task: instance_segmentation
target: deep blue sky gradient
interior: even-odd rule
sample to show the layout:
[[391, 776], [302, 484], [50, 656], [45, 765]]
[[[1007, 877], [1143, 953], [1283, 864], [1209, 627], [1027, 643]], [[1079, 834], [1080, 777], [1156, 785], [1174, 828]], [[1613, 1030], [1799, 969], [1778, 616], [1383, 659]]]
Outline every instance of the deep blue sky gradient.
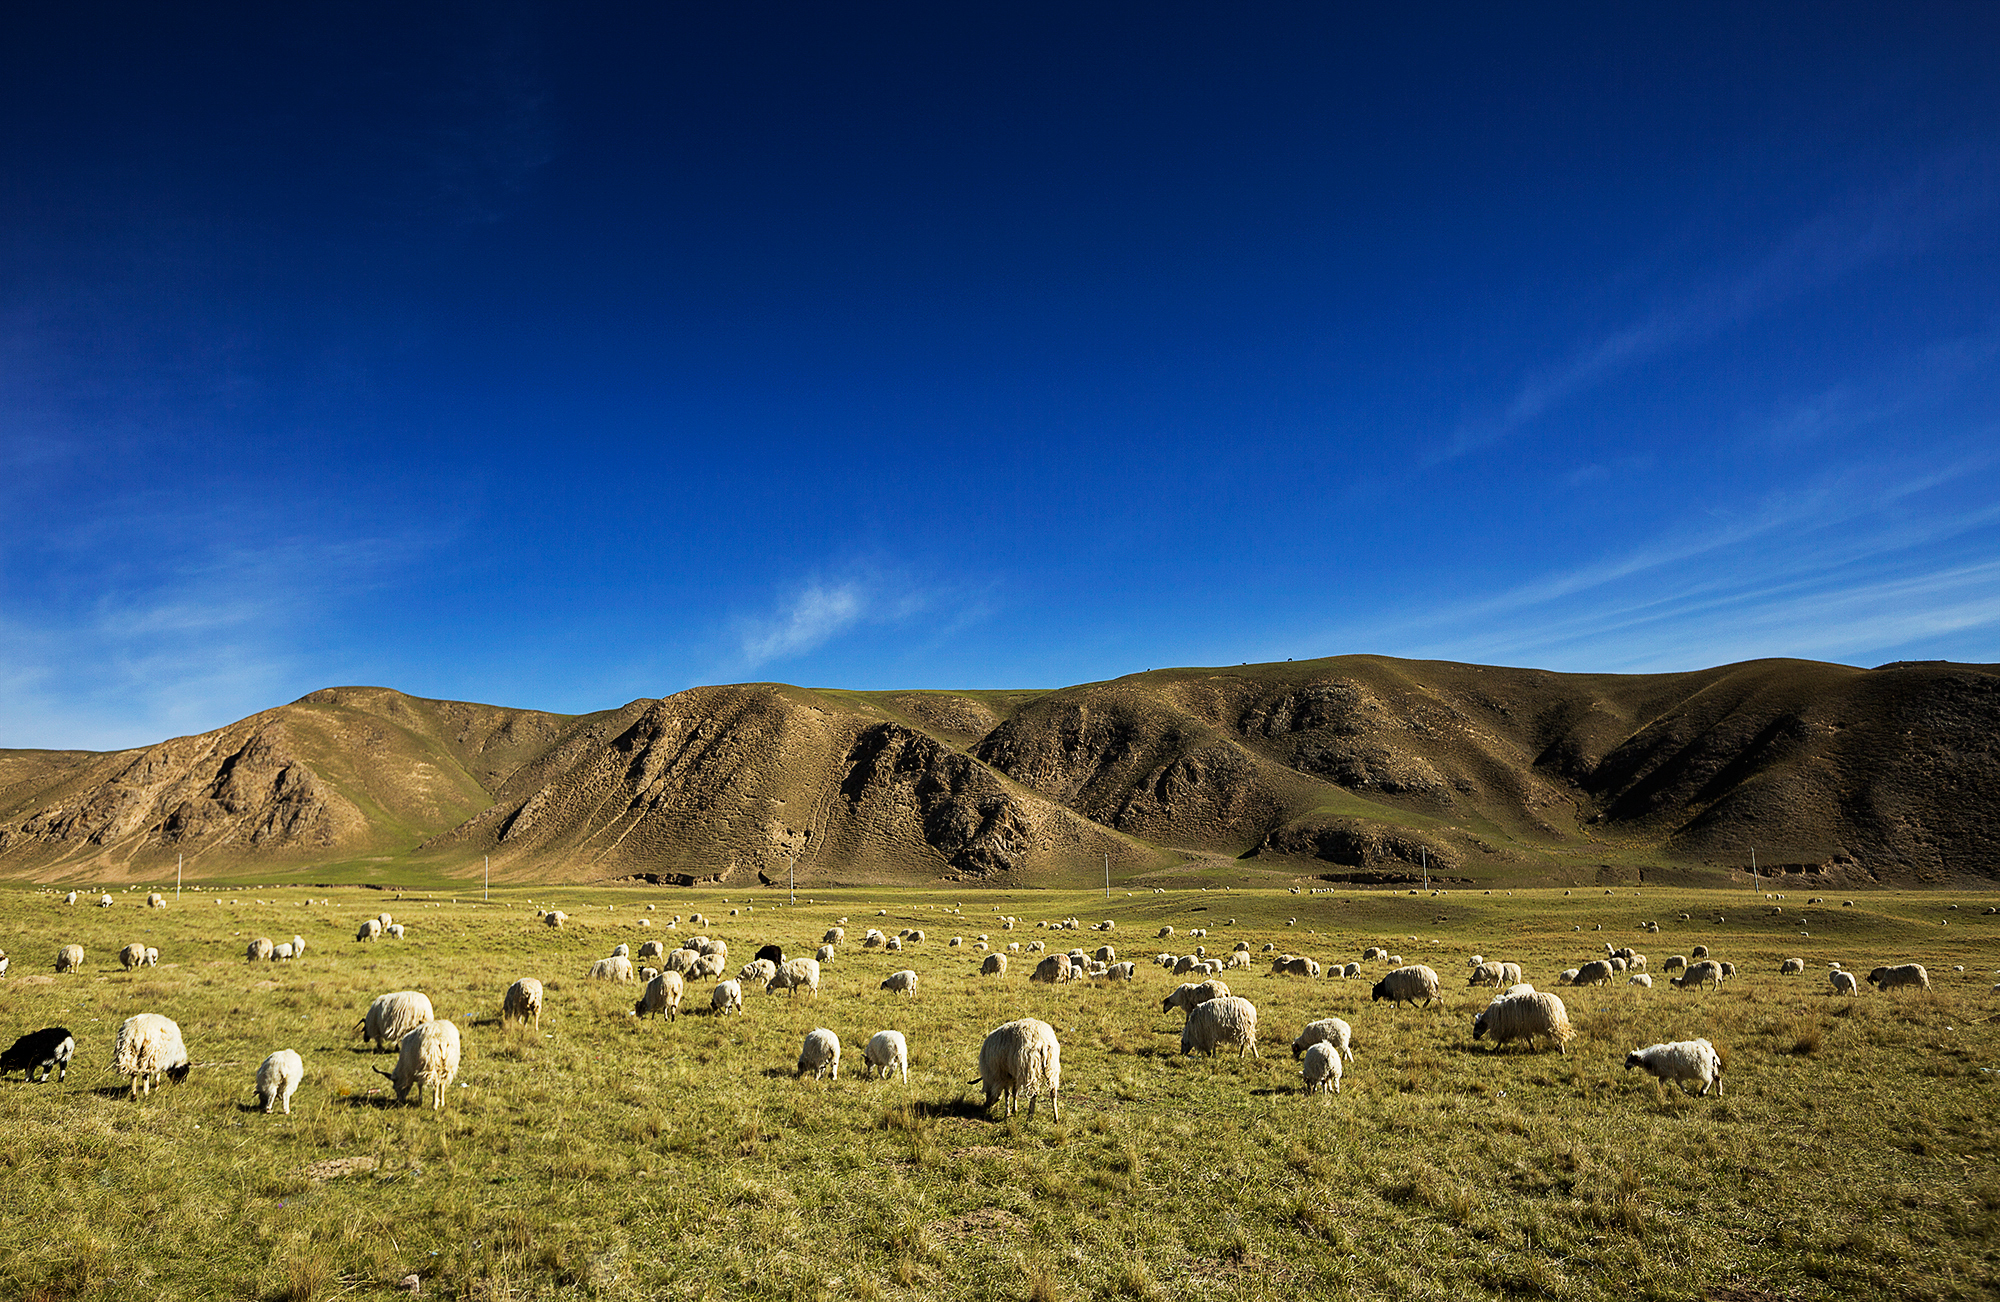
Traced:
[[1751, 657], [2000, 659], [2000, 5], [1431, 6], [1391, 17], [1357, 6], [516, 6], [54, 7], [21, 16], [0, 57], [0, 746], [124, 746], [208, 728], [334, 682], [577, 712], [708, 682], [766, 679], [849, 687], [1051, 686], [1162, 666], [1367, 652], [1613, 672], [1689, 668]]

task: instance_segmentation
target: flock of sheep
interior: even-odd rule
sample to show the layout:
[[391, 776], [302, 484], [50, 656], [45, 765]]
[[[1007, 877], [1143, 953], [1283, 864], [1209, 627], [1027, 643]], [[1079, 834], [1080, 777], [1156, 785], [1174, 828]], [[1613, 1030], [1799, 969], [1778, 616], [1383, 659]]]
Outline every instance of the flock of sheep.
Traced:
[[[688, 984], [714, 979], [709, 1008], [716, 1017], [742, 1013], [744, 986], [818, 998], [824, 963], [833, 962], [847, 937], [844, 924], [828, 928], [813, 958], [789, 957], [770, 943], [728, 978], [728, 943], [699, 933], [670, 946], [663, 940], [644, 940], [635, 957], [626, 943], [589, 965], [586, 979], [643, 983], [632, 1015], [678, 1019]], [[1190, 976], [1162, 1000], [1162, 1012], [1182, 1012], [1181, 1053], [1258, 1055], [1258, 1008], [1219, 979], [1223, 973], [1249, 971], [1253, 961], [1247, 940], [1212, 956], [1202, 943], [1186, 954], [1160, 952], [1150, 961], [1173, 976]], [[440, 1110], [462, 1060], [459, 1027], [437, 1017], [427, 995], [410, 990], [383, 994], [372, 1001], [355, 1029], [379, 1050], [394, 1046], [398, 1056], [389, 1078], [399, 1103], [417, 1091], [419, 1101]], [[1575, 1035], [1562, 998], [1524, 981], [1522, 965], [1472, 954], [1466, 986], [1496, 992], [1471, 1023], [1472, 1038], [1499, 1047], [1519, 1041], [1532, 1051], [1538, 1038], [1565, 1055]], [[1009, 1117], [1025, 1097], [1030, 1117], [1043, 1096], [1057, 1117], [1062, 1049], [1050, 1024], [1029, 1016], [997, 1026], [980, 1044], [978, 1069], [988, 1108], [1001, 1101]], [[1372, 1002], [1442, 1005], [1440, 974], [1373, 944], [1362, 947], [1360, 960], [1328, 965], [1264, 945], [1272, 977], [1351, 979], [1376, 962], [1390, 967], [1372, 986]], [[1133, 982], [1139, 965], [1104, 945], [1052, 953], [1043, 939], [994, 942], [980, 933], [970, 948], [989, 952], [978, 968], [981, 977], [1006, 979], [1009, 954], [1041, 955], [1029, 983]], [[155, 1080], [184, 1080], [192, 1067], [178, 1024], [158, 1013], [139, 1013], [119, 1027], [110, 1068], [129, 1080], [131, 1098], [150, 1093]], [[1698, 1095], [1721, 1094], [1723, 1059], [1711, 1041], [1703, 1038], [1636, 1047], [1623, 1060], [1665, 1082], [1698, 1085]], [[1343, 1064], [1354, 1061], [1352, 1026], [1336, 1016], [1308, 1023], [1291, 1044], [1305, 1093], [1340, 1092]], [[77, 1043], [66, 1027], [46, 1027], [21, 1036], [0, 1058], [0, 1076], [19, 1069], [30, 1081], [64, 1080]], [[1652, 985], [1648, 958], [1634, 949], [1605, 944], [1604, 953], [1556, 975], [1557, 986]], [[253, 1081], [261, 1110], [287, 1112], [304, 1076], [304, 1059], [293, 1049], [278, 1049], [262, 1061]], [[1720, 988], [1736, 969], [1698, 946], [1661, 964], [1676, 989]], [[866, 1074], [908, 1081], [909, 1046], [903, 1031], [884, 1028], [862, 1048]], [[842, 1045], [836, 1032], [820, 1026], [804, 1037], [795, 1075], [838, 1080]], [[541, 980], [523, 976], [501, 996], [501, 1018], [539, 1028], [545, 993]], [[1874, 968], [1866, 980], [1877, 989], [1930, 988], [1929, 973], [1918, 963]], [[281, 943], [258, 937], [246, 947], [250, 962], [294, 962], [308, 950], [302, 935]], [[869, 927], [859, 941], [863, 949], [896, 952], [925, 942], [924, 931], [908, 927], [894, 937]], [[357, 943], [404, 937], [405, 928], [384, 913], [360, 925]], [[915, 997], [920, 975], [905, 967], [879, 982], [881, 991]], [[125, 970], [158, 963], [158, 950], [133, 943], [119, 953]], [[69, 944], [57, 951], [56, 972], [76, 972], [85, 960], [81, 945]], [[1835, 994], [1857, 995], [1857, 976], [1834, 963], [1828, 976]], [[1083, 928], [1076, 918], [1036, 923], [1051, 933]], [[569, 921], [562, 911], [542, 910], [538, 922], [559, 929]], [[1804, 959], [1784, 959], [1779, 976], [1803, 975]], [[998, 917], [1002, 932], [1017, 930], [1019, 918]], [[698, 912], [686, 920], [692, 928], [709, 926]], [[1116, 925], [1107, 919], [1089, 929], [1109, 933]], [[1186, 938], [1205, 941], [1207, 929], [1195, 927]], [[1162, 941], [1177, 934], [1168, 924], [1156, 932]], [[954, 935], [946, 946], [961, 949], [967, 938]], [[157, 893], [148, 906], [166, 907]]]

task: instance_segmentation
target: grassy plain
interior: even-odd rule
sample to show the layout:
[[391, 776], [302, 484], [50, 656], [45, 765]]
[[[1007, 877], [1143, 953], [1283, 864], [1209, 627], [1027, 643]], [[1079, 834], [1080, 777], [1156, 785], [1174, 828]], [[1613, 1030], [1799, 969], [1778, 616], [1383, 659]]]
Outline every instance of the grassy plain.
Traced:
[[[1980, 1297], [2000, 1290], [2000, 918], [1980, 913], [2000, 896], [1868, 893], [1853, 905], [1657, 887], [1420, 895], [1187, 889], [1157, 894], [895, 890], [753, 895], [563, 887], [417, 896], [365, 889], [230, 888], [149, 911], [136, 891], [104, 910], [37, 891], [8, 892], [0, 932], [13, 968], [0, 982], [0, 1043], [42, 1025], [67, 1024], [80, 1042], [67, 1085], [0, 1083], [0, 1294], [34, 1299], [389, 1296], [413, 1272], [426, 1295], [477, 1298], [1661, 1298]], [[1159, 1011], [1176, 980], [1143, 960], [1163, 950], [1227, 952], [1238, 939], [1334, 962], [1379, 943], [1445, 978], [1449, 1008], [1395, 1011], [1368, 998], [1379, 963], [1358, 980], [1277, 978], [1263, 961], [1228, 983], [1259, 1006], [1262, 1059], [1180, 1057], [1178, 1015]], [[699, 910], [739, 964], [767, 940], [804, 954], [843, 916], [849, 937], [815, 1001], [749, 993], [745, 1016], [708, 1017], [705, 982], [674, 1024], [627, 1017], [638, 989], [582, 979], [613, 945], [689, 935], [667, 921]], [[1469, 1022], [1487, 996], [1465, 989], [1466, 954], [1518, 961], [1540, 988], [1608, 942], [1648, 953], [1658, 987], [1561, 991], [1579, 1032], [1567, 1056], [1474, 1044]], [[466, 1033], [464, 1064], [443, 1113], [397, 1105], [351, 1031], [375, 993], [419, 988]], [[992, 1120], [970, 1078], [986, 1030], [1029, 1014], [1051, 1022], [1063, 1043], [1062, 1114]], [[1062, 947], [1110, 944], [1141, 963], [1135, 984], [1031, 987], [1026, 954], [1003, 981], [976, 976], [976, 935]], [[186, 1084], [134, 1102], [106, 1068], [119, 1021], [144, 1010], [176, 1018], [198, 1067]], [[1726, 1094], [1694, 1099], [1621, 1067], [1632, 1046], [1703, 1034], [1727, 1060]], [[1354, 1024], [1355, 1054], [1338, 1096], [1304, 1096], [1288, 1044], [1303, 1022], [1333, 1014]], [[1833, 998], [1824, 971], [1914, 960], [1930, 967], [1934, 992]], [[308, 1076], [288, 1118], [250, 1111], [256, 1064], [283, 1046], [305, 1056]], [[1661, 964], [1701, 943], [1740, 969], [1719, 994], [1668, 989]], [[885, 1026], [905, 1031], [913, 1051], [910, 1083], [864, 1080], [860, 1047]], [[793, 1079], [800, 1040], [816, 1025], [836, 1030], [845, 1048], [838, 1082]], [[501, 990], [523, 974], [549, 987], [538, 1033], [498, 1024]], [[299, 933], [310, 949], [291, 965], [245, 963], [248, 940]], [[858, 948], [868, 925], [928, 933], [901, 955]], [[409, 928], [405, 941], [355, 942], [358, 920], [387, 909]], [[115, 954], [129, 940], [160, 948], [160, 967], [120, 972]], [[921, 974], [914, 1000], [879, 992], [880, 979], [904, 965]], [[74, 940], [88, 951], [82, 973], [55, 976], [54, 949]], [[1036, 927], [1069, 916], [1117, 923], [1110, 935]], [[536, 906], [571, 914], [560, 932], [536, 924]], [[1807, 959], [1804, 978], [1775, 974], [1788, 955]]]

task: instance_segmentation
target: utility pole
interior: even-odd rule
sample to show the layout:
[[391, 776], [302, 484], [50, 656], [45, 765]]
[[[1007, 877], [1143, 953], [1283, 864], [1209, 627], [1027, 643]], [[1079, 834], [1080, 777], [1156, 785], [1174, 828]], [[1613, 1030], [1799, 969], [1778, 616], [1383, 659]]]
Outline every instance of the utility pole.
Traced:
[[1105, 889], [1105, 898], [1109, 901], [1111, 897], [1110, 881], [1108, 865], [1108, 852], [1105, 852], [1104, 859]]

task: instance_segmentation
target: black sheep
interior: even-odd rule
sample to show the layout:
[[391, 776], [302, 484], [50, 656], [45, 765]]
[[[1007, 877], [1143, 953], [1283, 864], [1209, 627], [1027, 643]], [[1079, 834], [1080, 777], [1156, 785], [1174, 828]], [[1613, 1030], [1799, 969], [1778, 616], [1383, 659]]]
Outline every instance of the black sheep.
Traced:
[[762, 960], [768, 960], [776, 966], [782, 966], [785, 960], [781, 947], [775, 944], [766, 944], [756, 952], [755, 959]]
[[75, 1041], [68, 1029], [61, 1027], [49, 1027], [21, 1036], [0, 1058], [0, 1078], [14, 1070], [22, 1070], [27, 1080], [35, 1081], [34, 1072], [42, 1072], [40, 1083], [44, 1084], [51, 1069], [55, 1069], [59, 1083], [66, 1079], [67, 1066], [75, 1050]]

